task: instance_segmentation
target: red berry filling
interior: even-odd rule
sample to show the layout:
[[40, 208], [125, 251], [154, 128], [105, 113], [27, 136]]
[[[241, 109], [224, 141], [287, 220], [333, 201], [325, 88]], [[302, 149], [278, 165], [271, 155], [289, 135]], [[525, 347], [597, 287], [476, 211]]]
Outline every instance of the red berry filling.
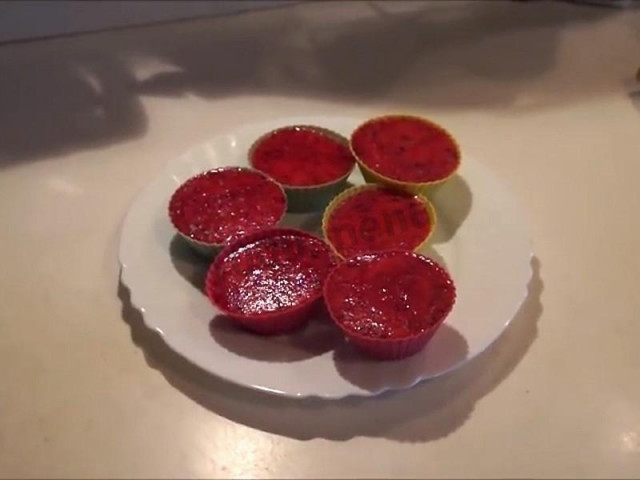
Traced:
[[288, 186], [313, 186], [333, 182], [348, 174], [355, 164], [355, 160], [347, 145], [320, 132], [309, 128], [299, 127], [287, 127], [273, 132], [258, 142], [251, 153], [251, 162], [253, 167], [267, 174], [282, 184]]
[[230, 168], [210, 171], [189, 179], [177, 189], [171, 199], [169, 207], [170, 215], [175, 227], [185, 236], [204, 243], [221, 244], [236, 236], [247, 234], [276, 224], [283, 217], [286, 207], [286, 202], [284, 194], [278, 185], [258, 172], [240, 168]]
[[429, 182], [444, 179], [453, 173], [459, 165], [459, 152], [458, 147], [446, 131], [436, 125], [416, 118], [397, 116], [390, 116], [370, 121], [361, 126], [352, 134], [351, 143], [354, 152], [363, 163], [377, 173], [395, 180], [407, 182]]
[[414, 250], [430, 235], [432, 224], [424, 202], [412, 194], [385, 188], [365, 189], [346, 198], [333, 209], [327, 222], [326, 231], [327, 239], [344, 258], [368, 252], [396, 249]]
[[328, 278], [324, 290], [325, 300], [334, 320], [349, 332], [369, 338], [392, 339], [411, 337], [435, 326], [447, 316], [455, 301], [455, 286], [446, 271], [430, 259], [410, 252], [395, 251], [372, 254], [355, 257], [338, 266]]
[[230, 254], [220, 262], [216, 273], [213, 296], [216, 303], [226, 311], [248, 315], [256, 315], [286, 311], [321, 297], [323, 281], [335, 264], [334, 259], [327, 244], [320, 239], [312, 236], [289, 234], [283, 234], [260, 239], [243, 246]]

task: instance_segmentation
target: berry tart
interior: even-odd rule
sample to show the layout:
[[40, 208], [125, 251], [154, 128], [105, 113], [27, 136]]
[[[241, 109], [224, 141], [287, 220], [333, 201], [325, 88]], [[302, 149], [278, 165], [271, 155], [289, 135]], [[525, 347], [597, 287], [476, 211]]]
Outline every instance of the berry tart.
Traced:
[[249, 152], [249, 162], [252, 167], [265, 173], [282, 185], [287, 195], [289, 212], [304, 213], [322, 210], [334, 196], [346, 187], [347, 179], [355, 165], [355, 159], [349, 148], [348, 140], [334, 132], [320, 127], [299, 125], [276, 129], [260, 137], [252, 146]]
[[363, 175], [368, 182], [388, 185], [415, 193], [426, 193], [434, 187], [440, 185], [455, 174], [460, 164], [460, 149], [452, 135], [441, 126], [429, 120], [420, 117], [405, 115], [389, 115], [371, 119], [359, 126], [351, 135], [350, 145]]
[[425, 245], [436, 227], [436, 216], [434, 208], [424, 196], [388, 187], [371, 184], [349, 188], [336, 197], [326, 209], [322, 223], [324, 236], [337, 254], [343, 258], [374, 251], [393, 250], [400, 249], [414, 251]]
[[408, 357], [422, 350], [443, 322], [453, 307], [456, 298], [455, 287], [448, 273], [433, 260], [418, 254], [406, 251], [386, 251], [353, 257], [342, 263], [327, 277], [324, 287], [325, 303], [332, 319], [352, 344], [364, 353], [377, 359], [392, 360]]
[[304, 325], [313, 309], [321, 303], [323, 284], [327, 276], [336, 264], [336, 259], [328, 245], [320, 238], [306, 232], [294, 229], [278, 228], [262, 231], [242, 237], [228, 246], [216, 257], [206, 276], [205, 291], [212, 303], [223, 313], [247, 329], [260, 334], [279, 334], [289, 332]]
[[251, 169], [238, 167], [224, 167], [201, 173], [187, 180], [173, 194], [169, 203], [169, 215], [172, 223], [180, 235], [194, 248], [199, 252], [209, 256], [218, 253], [224, 245], [239, 236], [276, 226], [286, 213], [286, 197], [281, 187], [274, 181], [262, 173]]

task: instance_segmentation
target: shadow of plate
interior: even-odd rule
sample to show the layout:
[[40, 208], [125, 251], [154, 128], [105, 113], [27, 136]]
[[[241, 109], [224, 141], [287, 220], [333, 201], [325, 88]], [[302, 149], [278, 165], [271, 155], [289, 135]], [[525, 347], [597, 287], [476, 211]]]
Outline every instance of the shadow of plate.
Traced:
[[471, 415], [477, 401], [493, 390], [514, 371], [537, 337], [537, 324], [543, 309], [541, 301], [543, 287], [539, 262], [535, 256], [532, 260], [532, 274], [527, 297], [510, 325], [490, 348], [458, 370], [418, 385], [409, 390], [385, 393], [372, 398], [350, 397], [339, 400], [325, 400], [318, 398], [291, 399], [251, 390], [220, 379], [197, 367], [167, 346], [160, 336], [146, 327], [141, 313], [130, 304], [128, 289], [120, 283], [118, 293], [122, 303], [122, 317], [130, 327], [133, 341], [143, 350], [147, 363], [161, 373], [172, 386], [205, 408], [230, 420], [267, 432], [302, 440], [323, 438], [342, 442], [357, 437], [379, 437], [404, 442], [427, 442], [447, 436], [464, 424]]
[[346, 341], [341, 342], [339, 346], [334, 351], [333, 359], [337, 370], [344, 379], [368, 392], [381, 392], [390, 385], [411, 385], [425, 370], [425, 364], [429, 364], [429, 369], [433, 371], [440, 371], [448, 366], [462, 363], [468, 357], [468, 347], [465, 338], [456, 330], [445, 323], [438, 330], [436, 335], [422, 351], [411, 357], [396, 361], [381, 362], [368, 358], [360, 353]]
[[209, 328], [210, 333], [215, 342], [232, 353], [254, 360], [270, 362], [293, 362], [305, 360], [325, 353], [333, 349], [340, 343], [341, 339], [339, 332], [331, 322], [325, 309], [318, 309], [315, 315], [305, 327], [285, 335], [267, 336], [254, 334], [239, 327], [228, 317], [221, 315], [216, 316], [210, 323]]

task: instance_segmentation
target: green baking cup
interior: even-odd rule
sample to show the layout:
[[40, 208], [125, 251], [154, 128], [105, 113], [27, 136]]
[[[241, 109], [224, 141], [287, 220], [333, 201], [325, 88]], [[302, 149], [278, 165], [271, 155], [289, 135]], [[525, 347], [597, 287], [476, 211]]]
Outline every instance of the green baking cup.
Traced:
[[[299, 186], [287, 184], [268, 172], [264, 172], [280, 184], [286, 194], [289, 213], [309, 213], [322, 211], [333, 198], [348, 187], [348, 178], [355, 167], [356, 162], [354, 157], [352, 166], [341, 176], [331, 181], [319, 184]], [[348, 140], [337, 133], [322, 127], [311, 125], [290, 125], [270, 131], [258, 138], [251, 147], [248, 154], [251, 167], [260, 171], [256, 165], [254, 156], [256, 148], [263, 142], [279, 132], [292, 129], [309, 131], [321, 134], [341, 144], [350, 151]]]

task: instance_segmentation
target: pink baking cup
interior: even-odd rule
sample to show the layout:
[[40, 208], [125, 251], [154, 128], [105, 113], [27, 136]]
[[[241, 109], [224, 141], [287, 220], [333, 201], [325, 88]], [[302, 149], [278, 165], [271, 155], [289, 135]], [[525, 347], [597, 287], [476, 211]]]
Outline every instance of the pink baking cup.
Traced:
[[446, 270], [429, 258], [413, 252], [396, 250], [360, 255], [349, 259], [335, 268], [327, 278], [324, 287], [324, 298], [330, 316], [352, 345], [367, 355], [380, 360], [395, 360], [405, 358], [415, 354], [424, 348], [445, 320], [455, 303], [456, 293], [453, 282]]
[[324, 280], [336, 264], [337, 260], [330, 248], [321, 238], [301, 230], [285, 228], [274, 228], [247, 235], [236, 240], [222, 250], [210, 267], [205, 280], [205, 292], [215, 307], [242, 327], [259, 334], [272, 335], [290, 332], [303, 326], [321, 301]]

